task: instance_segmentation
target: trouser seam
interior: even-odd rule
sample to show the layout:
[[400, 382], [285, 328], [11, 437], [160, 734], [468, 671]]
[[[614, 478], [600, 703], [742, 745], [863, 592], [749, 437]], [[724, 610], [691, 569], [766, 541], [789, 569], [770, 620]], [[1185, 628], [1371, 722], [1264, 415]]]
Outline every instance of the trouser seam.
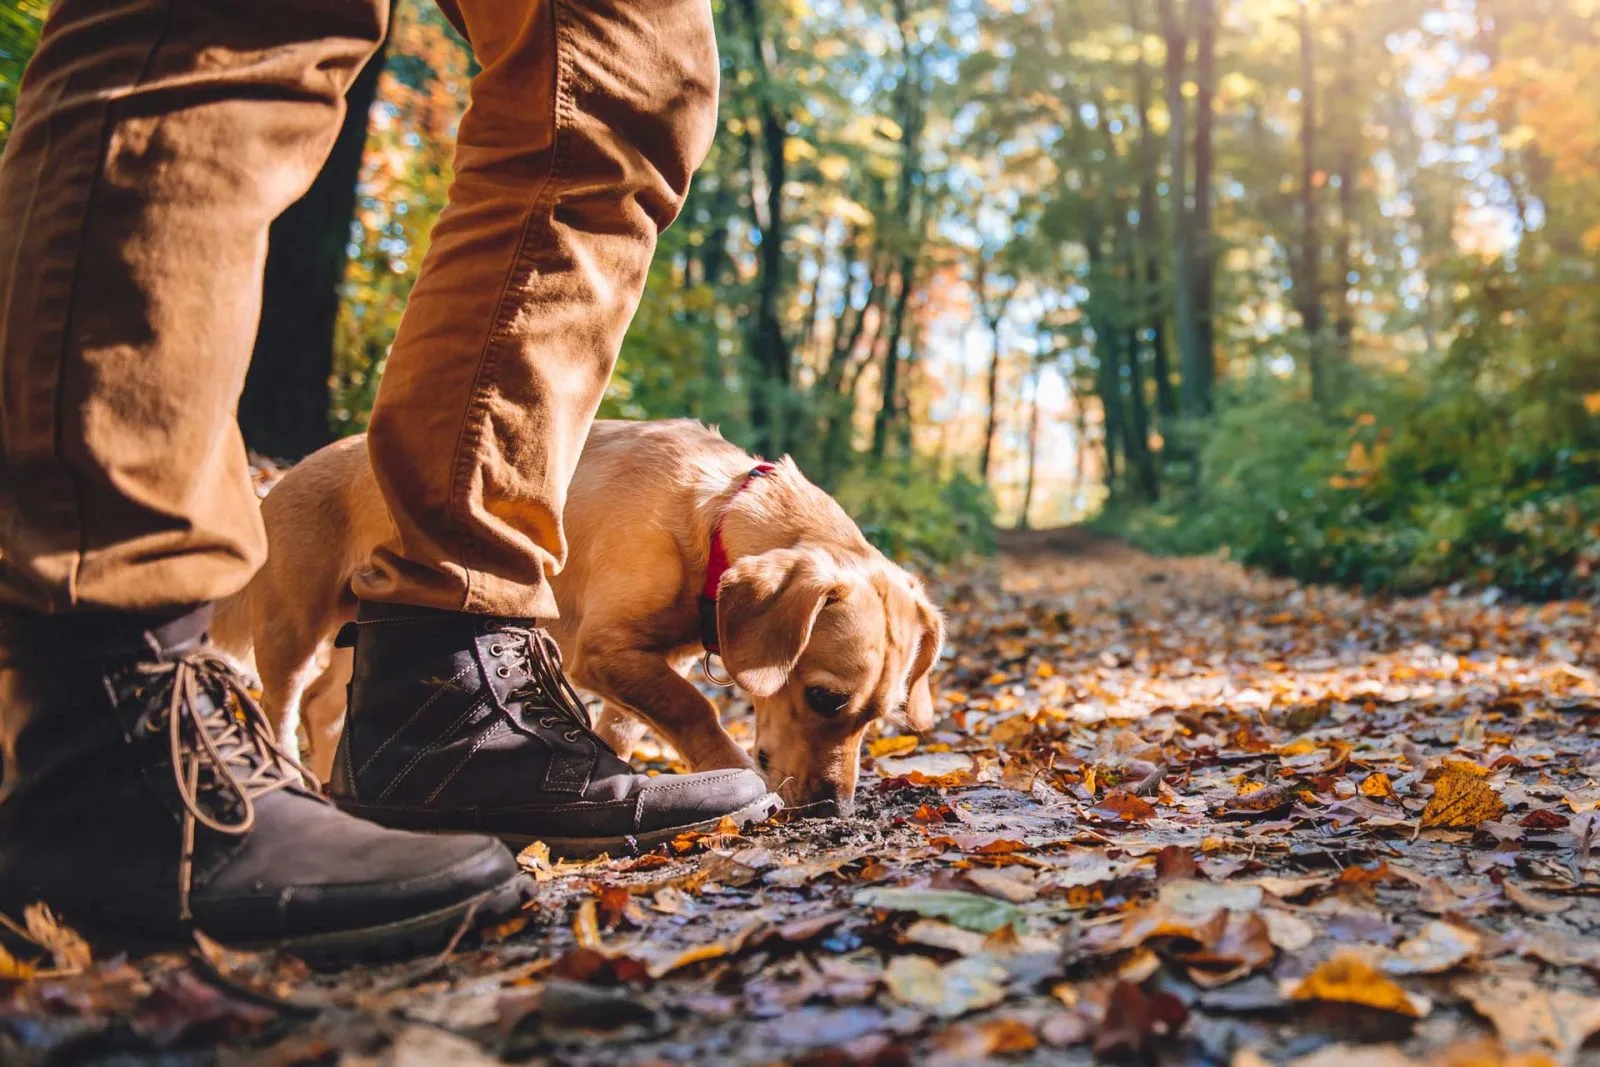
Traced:
[[[72, 344], [71, 325], [76, 313], [83, 255], [93, 205], [105, 174], [112, 135], [120, 108], [120, 100], [112, 100], [107, 103], [102, 121], [96, 162], [87, 193], [81, 204], [81, 219], [73, 261], [75, 265], [67, 299], [56, 366], [55, 403], [53, 432], [55, 457], [71, 489], [72, 507], [77, 543], [66, 579], [68, 608], [79, 606], [77, 591], [89, 534], [83, 513], [84, 494], [77, 474], [66, 460], [63, 437], [65, 422], [63, 415], [66, 404], [66, 371], [68, 352]], [[156, 34], [137, 76], [129, 88], [135, 88], [144, 84], [149, 77], [155, 61], [171, 32], [175, 0], [169, 0], [163, 7], [161, 27]]]
[[530, 231], [547, 207], [553, 216], [553, 188], [556, 177], [565, 175], [567, 140], [562, 134], [570, 125], [574, 109], [571, 98], [571, 56], [563, 41], [568, 18], [563, 0], [552, 0], [551, 43], [555, 66], [552, 106], [552, 142], [549, 168], [525, 215], [513, 258], [502, 288], [479, 359], [452, 466], [449, 511], [459, 538], [454, 546], [463, 566], [465, 587], [462, 609], [471, 612], [480, 584], [481, 555], [469, 539], [458, 534], [470, 526], [470, 470], [482, 445], [481, 419], [490, 393], [493, 389], [499, 349], [514, 302], [509, 298], [514, 286], [531, 270]]

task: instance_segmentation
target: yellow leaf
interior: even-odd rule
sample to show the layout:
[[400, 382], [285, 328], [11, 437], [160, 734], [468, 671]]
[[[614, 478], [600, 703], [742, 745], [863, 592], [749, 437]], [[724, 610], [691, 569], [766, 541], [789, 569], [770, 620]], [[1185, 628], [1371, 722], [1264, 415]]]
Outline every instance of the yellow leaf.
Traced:
[[875, 758], [886, 756], [898, 756], [910, 753], [916, 749], [919, 740], [913, 735], [899, 735], [875, 738], [868, 742], [868, 753]]
[[542, 841], [535, 840], [520, 851], [517, 857], [517, 862], [522, 869], [532, 874], [536, 881], [544, 882], [555, 876], [548, 845]]
[[[1586, 412], [1591, 415], [1600, 416], [1600, 390], [1584, 395], [1583, 402]], [[1600, 231], [1600, 226], [1596, 226], [1597, 231]]]
[[1278, 755], [1291, 757], [1310, 754], [1316, 751], [1319, 747], [1316, 742], [1308, 738], [1301, 738], [1278, 748]]
[[1238, 797], [1245, 797], [1266, 788], [1265, 783], [1256, 781], [1245, 781], [1239, 785], [1237, 792]]
[[662, 963], [650, 967], [649, 972], [652, 978], [660, 978], [672, 972], [699, 962], [726, 956], [729, 951], [728, 946], [720, 942], [712, 942], [690, 948]]
[[0, 945], [0, 980], [25, 980], [31, 978], [35, 972], [35, 968], [31, 965], [15, 958], [4, 947]]
[[1409, 993], [1377, 970], [1365, 958], [1346, 951], [1321, 964], [1311, 973], [1292, 986], [1286, 994], [1290, 999], [1326, 1001], [1355, 1004], [1416, 1018], [1424, 1017], [1431, 1009], [1431, 1002]]
[[60, 972], [77, 973], [88, 967], [92, 960], [90, 946], [75, 931], [59, 922], [45, 903], [39, 902], [24, 908], [24, 921], [29, 937], [52, 955], [55, 969]]
[[1390, 778], [1384, 772], [1372, 772], [1359, 785], [1359, 791], [1362, 795], [1373, 798], [1386, 799], [1394, 798], [1395, 794]]
[[602, 939], [599, 927], [596, 900], [591, 897], [581, 903], [574, 917], [573, 924], [573, 932], [579, 947], [599, 951], [603, 949]]
[[1425, 829], [1444, 828], [1470, 829], [1484, 821], [1498, 819], [1506, 810], [1505, 804], [1481, 777], [1451, 768], [1435, 783], [1435, 792], [1428, 802], [1421, 816], [1421, 827]]

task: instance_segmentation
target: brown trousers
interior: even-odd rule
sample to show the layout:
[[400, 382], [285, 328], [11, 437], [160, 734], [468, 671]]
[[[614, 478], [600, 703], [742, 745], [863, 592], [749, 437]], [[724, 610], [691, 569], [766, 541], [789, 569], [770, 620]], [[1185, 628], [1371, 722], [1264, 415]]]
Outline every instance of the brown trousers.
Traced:
[[[217, 599], [242, 587], [262, 560], [266, 544], [234, 416], [258, 319], [268, 224], [312, 182], [341, 124], [344, 91], [384, 34], [389, 0], [57, 0], [23, 84], [13, 133], [0, 166], [0, 603], [38, 611], [161, 610]], [[364, 598], [517, 616], [555, 615], [544, 575], [565, 560], [561, 518], [567, 485], [642, 288], [657, 235], [675, 216], [715, 128], [717, 62], [709, 0], [452, 0], [445, 12], [471, 42], [481, 65], [458, 136], [455, 180], [397, 334], [372, 418], [369, 448], [398, 536], [378, 549], [356, 588]]]

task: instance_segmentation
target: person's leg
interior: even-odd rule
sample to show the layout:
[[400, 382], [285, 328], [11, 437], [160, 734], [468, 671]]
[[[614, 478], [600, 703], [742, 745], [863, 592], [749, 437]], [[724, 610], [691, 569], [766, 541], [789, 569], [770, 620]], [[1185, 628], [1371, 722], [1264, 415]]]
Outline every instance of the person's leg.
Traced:
[[191, 924], [228, 941], [276, 940], [323, 953], [399, 950], [447, 936], [474, 911], [505, 913], [526, 891], [505, 848], [486, 837], [424, 838], [385, 830], [340, 813], [304, 789], [232, 670], [204, 642], [209, 602], [242, 587], [263, 555], [264, 539], [234, 415], [257, 321], [268, 223], [311, 183], [341, 124], [344, 90], [383, 35], [387, 0], [264, 0], [246, 5], [190, 0], [57, 0], [22, 86], [13, 133], [0, 166], [0, 755], [0, 909], [11, 912], [42, 897], [73, 920], [111, 933], [180, 938]]
[[460, 127], [450, 203], [439, 219], [387, 363], [370, 426], [369, 451], [398, 532], [355, 585], [361, 599], [509, 616], [552, 617], [557, 613], [543, 576], [566, 558], [560, 519], [568, 483], [643, 287], [658, 233], [672, 221], [709, 146], [716, 122], [718, 63], [710, 0], [455, 0], [454, 9], [481, 65]]
[[758, 774], [736, 769], [662, 780], [637, 775], [597, 737], [561, 674], [551, 639], [531, 621], [557, 614], [544, 576], [566, 557], [560, 519], [567, 486], [643, 286], [658, 232], [674, 219], [715, 127], [718, 67], [710, 0], [457, 0], [446, 9], [470, 40], [481, 64], [458, 136], [456, 176], [392, 349], [371, 424], [368, 451], [397, 530], [352, 584], [361, 600], [350, 710], [334, 769], [333, 794], [349, 810], [393, 825], [434, 828], [483, 827], [514, 843], [537, 838], [573, 852], [628, 849], [719, 818], [764, 815], [777, 805]]

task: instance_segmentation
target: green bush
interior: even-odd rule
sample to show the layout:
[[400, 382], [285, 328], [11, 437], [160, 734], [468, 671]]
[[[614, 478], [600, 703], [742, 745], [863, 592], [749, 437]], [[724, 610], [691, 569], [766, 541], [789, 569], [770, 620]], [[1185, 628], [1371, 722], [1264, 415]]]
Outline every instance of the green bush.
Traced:
[[1377, 376], [1350, 383], [1343, 402], [1325, 412], [1314, 407], [1290, 384], [1272, 380], [1249, 382], [1226, 397], [1201, 447], [1199, 484], [1154, 507], [1113, 505], [1097, 524], [1155, 552], [1186, 554], [1226, 548], [1240, 561], [1299, 578], [1403, 593], [1458, 582], [1542, 598], [1600, 591], [1600, 441], [1594, 440], [1595, 420], [1583, 418], [1582, 396], [1569, 389], [1552, 404], [1517, 388], [1483, 389], [1451, 362], [1430, 376]]
[[974, 554], [988, 554], [994, 552], [994, 502], [986, 487], [961, 472], [944, 481], [926, 462], [889, 464], [877, 470], [865, 465], [844, 472], [835, 495], [842, 507], [855, 518], [869, 540], [891, 557], [929, 563], [948, 563]]

